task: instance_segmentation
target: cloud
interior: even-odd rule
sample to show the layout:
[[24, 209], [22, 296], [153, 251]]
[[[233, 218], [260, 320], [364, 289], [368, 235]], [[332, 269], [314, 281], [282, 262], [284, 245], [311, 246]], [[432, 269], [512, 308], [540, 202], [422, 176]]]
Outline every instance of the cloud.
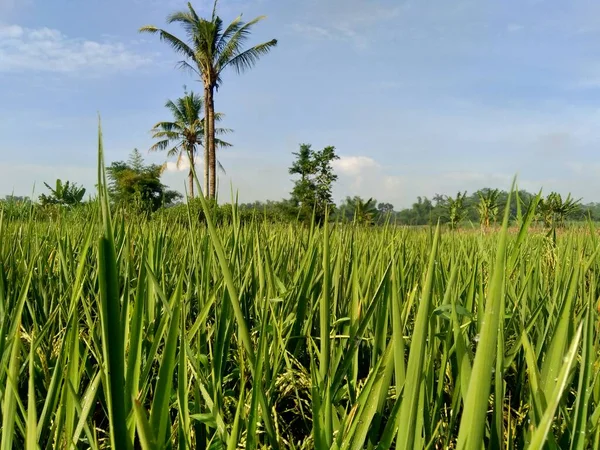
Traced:
[[[180, 172], [188, 172], [190, 168], [190, 162], [188, 158], [183, 156], [177, 161], [170, 161], [165, 163], [165, 169], [167, 172], [171, 172], [175, 173]], [[204, 166], [202, 160], [197, 160], [195, 164], [196, 170]]]
[[333, 39], [338, 38], [331, 31], [325, 28], [318, 26], [307, 24], [298, 23], [290, 24], [290, 28], [297, 33], [313, 39], [319, 39], [324, 38], [329, 39]]
[[372, 158], [365, 156], [341, 156], [340, 158], [332, 163], [335, 170], [345, 175], [352, 176], [359, 175], [367, 170], [375, 169], [380, 167], [378, 163]]
[[58, 30], [44, 27], [35, 29], [24, 28], [18, 25], [0, 25], [0, 72], [21, 72], [30, 71], [64, 73], [86, 72], [92, 74], [100, 72], [113, 72], [130, 71], [151, 63], [152, 59], [149, 55], [138, 54], [123, 43], [103, 42], [68, 37]]

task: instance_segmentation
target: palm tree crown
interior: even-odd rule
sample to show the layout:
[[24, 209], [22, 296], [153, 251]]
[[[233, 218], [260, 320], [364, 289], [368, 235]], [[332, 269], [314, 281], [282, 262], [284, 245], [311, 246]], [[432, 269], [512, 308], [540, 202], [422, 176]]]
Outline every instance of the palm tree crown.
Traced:
[[[204, 103], [201, 96], [193, 92], [186, 92], [184, 96], [174, 101], [168, 100], [164, 106], [171, 112], [174, 121], [164, 121], [156, 123], [151, 131], [153, 139], [159, 140], [150, 148], [150, 151], [167, 151], [167, 157], [177, 156], [177, 165], [186, 155], [190, 163], [189, 180], [189, 188], [190, 196], [194, 197], [193, 176], [193, 171], [196, 159], [196, 154], [198, 147], [204, 147], [205, 121], [203, 115]], [[232, 145], [217, 138], [216, 143], [221, 147], [227, 147]], [[217, 128], [215, 134], [222, 134], [232, 131], [224, 128]], [[208, 167], [205, 163], [205, 188], [208, 181]], [[216, 113], [216, 120], [222, 119], [222, 114]], [[219, 168], [224, 171], [220, 163]]]
[[181, 68], [188, 69], [197, 75], [203, 83], [205, 114], [207, 121], [205, 129], [205, 142], [208, 150], [207, 154], [209, 169], [209, 197], [214, 198], [216, 194], [216, 177], [215, 133], [214, 92], [221, 83], [221, 75], [227, 67], [232, 67], [236, 72], [240, 73], [253, 67], [260, 58], [278, 44], [276, 38], [244, 50], [244, 45], [251, 33], [251, 28], [266, 17], [260, 16], [248, 22], [243, 22], [241, 14], [225, 28], [221, 18], [217, 14], [217, 8], [218, 0], [215, 0], [211, 18], [207, 19], [199, 17], [190, 2], [187, 10], [173, 13], [167, 17], [167, 24], [178, 23], [183, 27], [185, 34], [185, 39], [181, 39], [166, 31], [153, 26], [144, 26], [139, 31], [157, 34], [184, 58], [179, 64]]

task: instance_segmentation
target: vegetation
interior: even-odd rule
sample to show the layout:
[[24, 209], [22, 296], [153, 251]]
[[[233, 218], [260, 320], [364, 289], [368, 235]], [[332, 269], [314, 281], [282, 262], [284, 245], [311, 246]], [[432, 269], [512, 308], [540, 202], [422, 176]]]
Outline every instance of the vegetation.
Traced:
[[[594, 226], [553, 235], [527, 233], [541, 197], [534, 197], [517, 234], [508, 233], [510, 197], [499, 233], [445, 233], [432, 229], [345, 227], [324, 222], [322, 227], [269, 223], [257, 218], [247, 224], [240, 223], [238, 207], [231, 206], [231, 224], [215, 227], [210, 203], [199, 197], [205, 223], [189, 220], [187, 226], [158, 219], [132, 220], [110, 207], [105, 175], [100, 170], [98, 202], [81, 217], [70, 213], [44, 226], [33, 220], [0, 220], [0, 323], [5, 339], [0, 340], [0, 373], [2, 448], [89, 448], [94, 449], [233, 448], [351, 449], [492, 448], [588, 448], [600, 445], [597, 411], [600, 407], [598, 296], [600, 292], [599, 240]], [[104, 165], [100, 146], [100, 168]]]
[[[174, 101], [168, 100], [164, 106], [171, 112], [173, 118], [172, 122], [165, 121], [156, 123], [152, 130], [153, 138], [159, 140], [150, 149], [150, 151], [167, 151], [167, 157], [177, 156], [177, 166], [181, 163], [183, 156], [189, 161], [188, 188], [190, 197], [194, 198], [194, 183], [193, 173], [196, 162], [196, 154], [198, 147], [204, 147], [205, 122], [202, 112], [204, 108], [202, 97], [194, 93], [186, 91], [184, 96]], [[209, 171], [209, 164], [208, 153], [205, 148], [204, 157], [204, 191], [208, 193]], [[231, 147], [229, 143], [215, 137], [215, 144], [220, 147]], [[230, 132], [233, 130], [222, 128], [217, 128], [214, 133], [218, 135]], [[222, 119], [222, 114], [216, 112], [214, 120], [218, 121]], [[219, 168], [224, 172], [222, 165], [217, 161]]]
[[181, 198], [181, 194], [175, 191], [169, 190], [159, 181], [163, 170], [162, 166], [153, 164], [149, 165], [145, 164], [141, 155], [135, 148], [127, 162], [119, 161], [114, 162], [106, 169], [110, 183], [109, 190], [112, 202], [119, 206], [135, 210], [139, 212], [144, 211], [148, 212], [155, 211], [162, 206], [168, 206], [176, 200]]
[[332, 162], [338, 158], [332, 145], [318, 151], [312, 150], [311, 144], [301, 144], [298, 152], [292, 154], [297, 157], [289, 170], [289, 174], [301, 176], [294, 183], [294, 187], [291, 193], [291, 202], [298, 211], [299, 216], [304, 220], [311, 220], [313, 213], [317, 223], [322, 223], [326, 216], [327, 209], [334, 206], [332, 195], [332, 187], [337, 178], [333, 171]]
[[[38, 201], [10, 196], [0, 202], [0, 448], [153, 450], [202, 448], [374, 450], [399, 449], [600, 449], [600, 242], [594, 221], [600, 221], [600, 204], [581, 205], [579, 201], [553, 192], [544, 197], [513, 188], [509, 192], [486, 188], [469, 195], [418, 197], [412, 207], [395, 212], [393, 204], [349, 195], [337, 208], [333, 199], [335, 146], [316, 150], [302, 143], [288, 172], [296, 177], [290, 199], [245, 204], [216, 202], [216, 148], [230, 145], [217, 137], [231, 130], [214, 127], [223, 115], [215, 112], [214, 95], [226, 67], [246, 71], [278, 43], [274, 40], [244, 49], [252, 28], [263, 16], [244, 23], [239, 16], [225, 28], [215, 4], [210, 19], [200, 18], [191, 5], [166, 20], [183, 26], [185, 40], [151, 25], [140, 30], [157, 34], [185, 59], [179, 65], [193, 72], [203, 84], [203, 96], [190, 92], [165, 104], [173, 119], [154, 124], [152, 149], [190, 162], [187, 200], [161, 183], [164, 166], [145, 163], [137, 148], [125, 161], [105, 165], [101, 132], [99, 137], [97, 197], [84, 202], [85, 188], [59, 180]], [[204, 148], [204, 199], [194, 167], [200, 147]], [[568, 221], [586, 219], [588, 224], [567, 228]], [[551, 231], [535, 231], [536, 223]]]
[[50, 195], [42, 194], [40, 195], [39, 200], [42, 205], [59, 205], [72, 207], [81, 204], [85, 195], [86, 189], [78, 186], [75, 183], [71, 184], [68, 180], [64, 183], [58, 178], [54, 188], [44, 182], [45, 186], [50, 190]]
[[240, 73], [252, 68], [260, 58], [277, 45], [276, 38], [244, 50], [244, 45], [249, 36], [254, 25], [263, 20], [265, 16], [260, 16], [248, 22], [243, 21], [241, 15], [236, 18], [226, 28], [217, 13], [218, 0], [215, 0], [213, 10], [210, 19], [200, 18], [189, 1], [187, 11], [175, 12], [167, 17], [167, 24], [179, 23], [185, 31], [186, 39], [181, 39], [167, 31], [151, 25], [142, 27], [140, 31], [159, 35], [160, 39], [166, 42], [185, 59], [180, 62], [181, 67], [194, 73], [204, 85], [204, 101], [206, 122], [205, 133], [208, 160], [204, 162], [208, 168], [209, 183], [208, 198], [216, 199], [216, 142], [214, 95], [216, 89], [221, 85], [223, 72], [229, 67]]
[[572, 216], [579, 208], [579, 204], [580, 200], [571, 199], [570, 193], [564, 201], [559, 193], [551, 192], [545, 199], [541, 199], [539, 206], [539, 214], [547, 228], [563, 227], [565, 226], [565, 222], [569, 216]]
[[[341, 216], [345, 219], [359, 225], [373, 225], [380, 214], [386, 214], [382, 209], [382, 204], [380, 204], [380, 209], [375, 208], [376, 202], [372, 197], [366, 201], [359, 196], [355, 196], [353, 197], [347, 197], [344, 203], [340, 207]], [[387, 212], [392, 212], [389, 208]], [[384, 211], [386, 208], [384, 205], [383, 207]]]
[[479, 203], [477, 206], [480, 222], [483, 227], [489, 228], [491, 224], [496, 222], [499, 209], [498, 199], [501, 192], [497, 189], [488, 189], [484, 191], [478, 191], [477, 194], [479, 198]]

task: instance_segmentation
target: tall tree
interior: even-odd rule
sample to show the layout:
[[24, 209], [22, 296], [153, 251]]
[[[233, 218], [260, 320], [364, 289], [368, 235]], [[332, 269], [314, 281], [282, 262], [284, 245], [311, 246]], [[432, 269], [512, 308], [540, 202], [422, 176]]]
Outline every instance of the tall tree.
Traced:
[[[177, 165], [181, 162], [183, 155], [187, 156], [190, 166], [188, 177], [188, 187], [190, 196], [194, 198], [194, 191], [193, 170], [195, 166], [197, 148], [204, 147], [204, 184], [205, 196], [209, 191], [209, 169], [208, 152], [204, 145], [205, 123], [203, 115], [204, 103], [201, 96], [192, 92], [185, 91], [185, 95], [175, 101], [168, 100], [164, 106], [172, 113], [173, 121], [165, 121], [156, 123], [152, 130], [153, 138], [159, 140], [150, 149], [150, 151], [166, 151], [169, 157], [177, 156]], [[220, 147], [228, 147], [232, 145], [216, 138], [215, 143]], [[225, 128], [217, 128], [214, 133], [221, 134], [233, 131]], [[215, 113], [215, 120], [220, 121], [223, 114]], [[224, 171], [222, 165], [217, 162], [220, 169]]]
[[310, 144], [301, 144], [299, 152], [291, 153], [297, 157], [288, 172], [293, 175], [300, 175], [300, 179], [296, 180], [291, 195], [292, 202], [299, 210], [301, 216], [305, 219], [311, 217], [314, 209], [317, 222], [321, 222], [325, 215], [326, 208], [333, 206], [332, 187], [337, 178], [333, 171], [332, 162], [339, 158], [335, 153], [335, 147], [331, 146], [326, 147], [320, 151], [313, 151]]
[[239, 74], [253, 67], [259, 59], [277, 45], [277, 40], [273, 39], [244, 50], [244, 44], [250, 35], [252, 27], [266, 17], [260, 16], [248, 22], [242, 21], [241, 14], [224, 28], [222, 19], [217, 15], [218, 0], [215, 0], [211, 19], [200, 18], [192, 6], [188, 1], [188, 10], [176, 12], [167, 17], [167, 24], [178, 23], [182, 25], [185, 33], [185, 39], [181, 39], [163, 29], [151, 25], [142, 27], [139, 31], [157, 34], [184, 58], [180, 63], [180, 67], [191, 71], [197, 75], [203, 83], [204, 89], [205, 115], [207, 123], [205, 129], [205, 141], [208, 151], [209, 181], [209, 198], [216, 198], [216, 157], [214, 93], [221, 83], [221, 76], [226, 68], [231, 67]]

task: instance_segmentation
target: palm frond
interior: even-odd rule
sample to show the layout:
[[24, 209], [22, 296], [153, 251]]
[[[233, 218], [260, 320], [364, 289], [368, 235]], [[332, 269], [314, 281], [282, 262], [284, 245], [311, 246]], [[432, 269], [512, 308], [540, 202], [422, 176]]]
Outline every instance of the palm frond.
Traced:
[[277, 40], [274, 39], [270, 41], [260, 44], [245, 51], [235, 56], [231, 59], [222, 67], [219, 69], [222, 71], [224, 67], [232, 65], [238, 74], [243, 72], [251, 68], [256, 64], [260, 57], [270, 52], [270, 50], [277, 45]]
[[180, 24], [183, 28], [187, 36], [189, 41], [193, 41], [197, 25], [200, 20], [195, 13], [195, 10], [193, 13], [188, 11], [178, 11], [171, 14], [167, 17], [167, 23], [171, 24], [176, 23]]
[[[171, 141], [167, 139], [156, 142], [154, 145], [152, 145], [149, 150], [151, 152], [155, 152], [164, 151], [168, 149], [170, 147]], [[170, 149], [169, 152], [171, 151]]]
[[242, 20], [242, 15], [237, 16], [228, 26], [222, 34], [219, 39], [216, 45], [216, 49], [219, 54], [222, 54], [224, 49], [230, 41], [231, 37], [245, 24]]
[[182, 126], [180, 122], [157, 122], [153, 127], [151, 131], [156, 133], [161, 132], [169, 132], [178, 133], [182, 132]]
[[227, 41], [223, 43], [217, 64], [217, 68], [225, 67], [229, 62], [230, 60], [243, 52], [243, 45], [249, 37], [251, 33], [251, 29], [253, 25], [266, 18], [266, 16], [260, 16], [246, 23], [241, 23], [237, 30], [235, 30]]
[[201, 78], [201, 74], [199, 70], [195, 67], [186, 61], [182, 60], [177, 63], [177, 68], [182, 70], [191, 72], [200, 78]]
[[171, 141], [178, 141], [183, 139], [183, 133], [164, 131], [157, 131], [153, 133], [152, 138], [155, 139], [165, 139]]
[[226, 174], [226, 172], [224, 168], [220, 162], [220, 161], [217, 160], [217, 165], [220, 171], [224, 174]]
[[233, 133], [234, 130], [229, 128], [215, 128], [215, 135], [228, 134]]
[[167, 100], [165, 104], [165, 107], [172, 113], [174, 117], [176, 122], [180, 122], [184, 120], [185, 118], [185, 114], [183, 110], [179, 101], [175, 102], [171, 100]]
[[215, 146], [222, 148], [226, 148], [234, 146], [232, 144], [225, 141], [223, 141], [217, 138], [215, 138]]
[[172, 157], [176, 155], [181, 154], [183, 151], [183, 147], [182, 145], [178, 145], [178, 146], [171, 148], [167, 153], [167, 157]]
[[190, 46], [180, 39], [168, 32], [151, 25], [149, 26], [145, 26], [140, 28], [139, 32], [147, 32], [153, 34], [159, 34], [160, 40], [168, 43], [176, 52], [180, 53], [189, 58], [193, 60], [195, 55], [194, 51]]
[[[215, 0], [213, 6], [212, 14], [211, 19], [214, 22], [217, 17], [217, 12], [218, 0]], [[191, 5], [188, 1], [188, 5], [190, 6], [191, 9]]]

